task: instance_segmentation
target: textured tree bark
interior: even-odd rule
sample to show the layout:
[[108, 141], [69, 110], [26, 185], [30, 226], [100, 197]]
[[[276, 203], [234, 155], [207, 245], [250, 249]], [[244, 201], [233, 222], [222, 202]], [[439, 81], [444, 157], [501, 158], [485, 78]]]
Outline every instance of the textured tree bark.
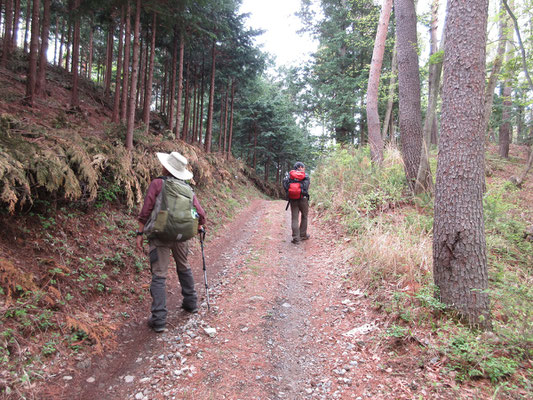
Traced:
[[28, 71], [26, 87], [26, 93], [24, 102], [33, 107], [35, 99], [35, 92], [37, 69], [38, 48], [39, 42], [39, 22], [40, 0], [33, 0], [32, 16], [31, 29], [30, 50]]
[[[72, 61], [72, 82], [71, 103], [70, 101], [71, 108], [75, 108], [79, 107], [79, 95], [78, 91], [79, 71], [79, 59], [80, 37], [80, 19], [79, 15], [74, 16], [73, 38]], [[76, 14], [78, 9], [80, 4], [80, 0], [74, 0], [73, 10]]]
[[150, 118], [150, 111], [152, 99], [152, 89], [154, 69], [155, 53], [156, 31], [157, 17], [157, 13], [154, 12], [152, 24], [152, 33], [151, 42], [148, 74], [146, 82], [145, 95], [144, 100], [143, 113], [144, 111], [143, 119], [145, 126], [145, 132], [148, 133], [149, 132]]
[[178, 85], [177, 103], [176, 118], [176, 124], [175, 137], [179, 138], [180, 133], [181, 117], [181, 111], [183, 91], [183, 79], [184, 57], [184, 50], [185, 38], [182, 30], [180, 30], [180, 35], [179, 58]]
[[2, 48], [2, 52], [1, 65], [5, 66], [10, 57], [12, 49], [12, 38], [13, 16], [13, 0], [7, 0], [5, 6], [5, 15], [4, 38]]
[[[112, 15], [112, 19], [108, 27], [107, 43], [106, 52], [106, 70], [104, 82], [104, 95], [107, 96], [110, 94], [110, 91], [112, 76], [113, 48], [114, 46], [114, 31], [115, 27], [114, 22], [114, 18]], [[114, 15], [114, 10], [112, 14]]]
[[38, 71], [36, 83], [36, 95], [44, 96], [46, 93], [46, 79], [47, 59], [46, 54], [47, 56], [49, 38], [50, 20], [50, 0], [43, 0], [43, 17], [41, 39], [41, 45], [39, 57]]
[[392, 0], [385, 0], [382, 6], [373, 52], [368, 81], [366, 113], [367, 113], [368, 136], [370, 147], [371, 158], [374, 163], [381, 164], [383, 160], [383, 149], [384, 145], [380, 130], [380, 125], [378, 109], [378, 100], [379, 84], [388, 27], [392, 6]]
[[126, 23], [124, 39], [124, 52], [123, 65], [122, 86], [120, 116], [120, 120], [122, 123], [126, 123], [127, 117], [127, 112], [129, 85], [130, 56], [131, 40], [131, 6], [129, 0], [126, 3]]
[[483, 124], [485, 77], [485, 55], [488, 0], [471, 0], [467, 2], [458, 0], [449, 0], [445, 32], [442, 121], [435, 196], [433, 254], [435, 283], [439, 290], [440, 300], [456, 310], [472, 324], [486, 327], [490, 325], [488, 296], [486, 292], [488, 285], [486, 251], [483, 214], [484, 162], [484, 128]]
[[416, 13], [413, 0], [395, 0], [397, 50], [399, 94], [399, 120], [401, 149], [407, 181], [413, 191], [419, 167], [422, 144], [422, 129], [420, 95], [420, 82], [417, 47]]
[[[435, 118], [442, 66], [441, 62], [429, 65], [428, 93], [428, 103], [426, 115], [424, 122], [422, 148], [420, 159], [420, 163], [415, 184], [415, 194], [426, 193], [432, 193], [433, 189], [433, 180], [429, 160], [429, 155], [432, 130], [434, 126], [434, 122]], [[432, 16], [430, 32], [430, 57], [438, 51], [437, 38], [438, 18], [439, 0], [433, 0], [432, 5]]]
[[391, 65], [391, 75], [389, 83], [389, 88], [387, 106], [381, 135], [384, 142], [387, 138], [394, 102], [394, 95], [396, 87], [397, 69], [397, 52], [396, 45], [395, 43], [393, 50]]
[[112, 117], [112, 122], [118, 124], [120, 121], [120, 106], [121, 90], [120, 92], [121, 84], [122, 58], [123, 48], [123, 37], [125, 21], [125, 17], [124, 6], [121, 6], [121, 17], [119, 25], [119, 38], [117, 58], [117, 64], [115, 86]]
[[139, 66], [139, 40], [140, 24], [141, 4], [141, 0], [136, 0], [136, 8], [133, 43], [132, 64], [132, 68], [128, 106], [127, 113], [126, 145], [127, 150], [133, 150], [133, 135], [135, 120], [135, 107], [137, 83]]
[[209, 153], [211, 152], [212, 131], [213, 109], [214, 103], [215, 81], [216, 65], [215, 67], [216, 57], [216, 42], [214, 39], [212, 46], [212, 53], [211, 77], [211, 81], [209, 101], [207, 120], [206, 126], [205, 145], [205, 151]]

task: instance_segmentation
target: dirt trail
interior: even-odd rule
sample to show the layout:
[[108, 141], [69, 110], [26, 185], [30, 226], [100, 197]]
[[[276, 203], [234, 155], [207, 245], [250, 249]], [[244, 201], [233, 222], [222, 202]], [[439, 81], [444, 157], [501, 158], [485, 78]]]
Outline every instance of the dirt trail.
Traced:
[[[424, 384], [431, 369], [419, 369], [420, 360], [409, 357], [409, 348], [393, 349], [394, 357], [389, 358], [380, 341], [380, 321], [376, 322], [368, 301], [359, 289], [351, 287], [345, 275], [349, 269], [343, 259], [342, 246], [338, 239], [314, 222], [310, 222], [311, 239], [298, 245], [290, 243], [289, 212], [284, 212], [285, 202], [257, 200], [207, 244], [206, 249], [211, 295], [211, 311], [203, 304], [199, 314], [191, 316], [179, 310], [180, 298], [177, 279], [170, 279], [169, 330], [161, 334], [151, 332], [142, 319], [128, 327], [116, 352], [93, 360], [89, 369], [72, 374], [74, 379], [53, 385], [54, 398], [103, 399], [353, 399], [426, 398], [457, 398], [452, 393], [428, 394]], [[192, 262], [199, 296], [205, 301], [201, 260], [197, 250]]]

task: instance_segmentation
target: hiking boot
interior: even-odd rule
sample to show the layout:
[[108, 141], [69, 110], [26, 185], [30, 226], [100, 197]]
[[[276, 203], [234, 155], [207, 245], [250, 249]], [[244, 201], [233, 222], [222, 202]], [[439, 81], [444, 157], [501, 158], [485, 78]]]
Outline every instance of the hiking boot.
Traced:
[[149, 318], [147, 322], [148, 327], [152, 329], [154, 332], [159, 333], [163, 332], [166, 330], [165, 325], [155, 325], [154, 321], [150, 318]]
[[311, 235], [307, 234], [304, 236], [300, 237], [300, 240], [307, 240], [311, 237], [309, 236]]
[[291, 242], [294, 244], [299, 244], [300, 240], [297, 238], [293, 238]]
[[182, 305], [181, 308], [185, 311], [192, 314], [197, 314], [198, 312], [198, 307], [196, 305], [191, 307], [191, 306]]

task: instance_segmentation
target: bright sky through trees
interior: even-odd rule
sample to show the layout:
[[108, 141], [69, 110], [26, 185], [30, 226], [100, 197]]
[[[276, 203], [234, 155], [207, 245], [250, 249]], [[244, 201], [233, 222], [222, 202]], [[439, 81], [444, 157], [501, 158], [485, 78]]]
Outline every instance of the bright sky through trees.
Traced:
[[263, 29], [265, 32], [257, 38], [257, 44], [262, 45], [263, 50], [275, 56], [277, 65], [297, 65], [308, 59], [310, 54], [316, 50], [317, 44], [308, 34], [298, 34], [297, 31], [302, 28], [302, 24], [299, 18], [295, 14], [300, 8], [300, 0], [272, 0], [268, 1], [258, 0], [243, 0], [242, 4], [240, 9], [241, 13], [250, 13], [246, 23], [248, 27], [256, 29]]

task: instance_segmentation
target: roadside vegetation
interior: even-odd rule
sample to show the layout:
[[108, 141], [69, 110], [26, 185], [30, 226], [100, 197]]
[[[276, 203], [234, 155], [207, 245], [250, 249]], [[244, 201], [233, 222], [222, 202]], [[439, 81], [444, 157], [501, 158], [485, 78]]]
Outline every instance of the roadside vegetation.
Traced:
[[487, 155], [487, 186], [484, 198], [485, 227], [487, 242], [492, 322], [492, 330], [483, 332], [465, 325], [439, 301], [432, 275], [432, 246], [433, 202], [428, 195], [413, 197], [407, 187], [401, 156], [395, 146], [386, 148], [383, 168], [374, 168], [371, 163], [369, 149], [337, 148], [322, 159], [313, 175], [311, 194], [313, 206], [322, 217], [330, 222], [332, 229], [342, 228], [339, 240], [347, 243], [351, 273], [346, 278], [347, 284], [363, 286], [366, 295], [372, 299], [376, 309], [386, 314], [386, 326], [382, 340], [395, 344], [416, 343], [427, 356], [442, 364], [458, 384], [465, 381], [483, 380], [493, 385], [493, 393], [512, 397], [516, 388], [531, 393], [531, 360], [533, 353], [532, 283], [533, 243], [525, 222], [531, 215], [531, 182], [521, 190], [508, 181], [513, 171], [521, 168], [522, 147], [513, 147], [514, 156], [509, 160], [502, 160], [490, 150]]

